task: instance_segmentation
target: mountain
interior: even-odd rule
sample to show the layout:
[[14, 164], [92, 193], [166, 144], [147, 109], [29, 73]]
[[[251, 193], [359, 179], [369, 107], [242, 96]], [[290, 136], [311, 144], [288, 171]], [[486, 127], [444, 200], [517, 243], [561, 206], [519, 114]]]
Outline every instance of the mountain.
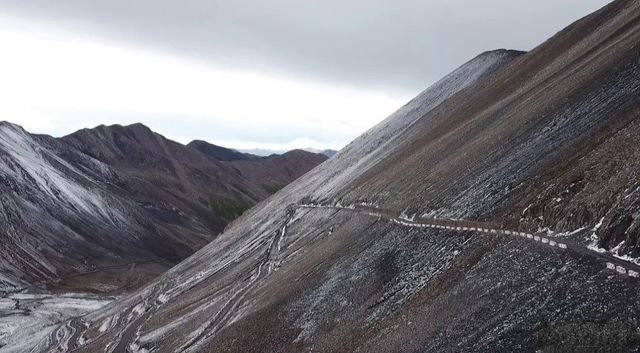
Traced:
[[286, 150], [280, 150], [264, 149], [260, 149], [257, 148], [253, 149], [240, 149], [238, 150], [239, 152], [251, 155], [262, 157], [266, 157], [275, 154], [281, 154], [286, 152]]
[[306, 151], [322, 154], [328, 157], [329, 158], [333, 157], [338, 151], [330, 149], [327, 149], [323, 150], [311, 148], [307, 148]]
[[221, 160], [238, 172], [244, 178], [246, 178], [257, 184], [262, 186], [271, 193], [274, 193], [307, 172], [313, 167], [320, 164], [326, 160], [327, 156], [319, 153], [315, 153], [302, 150], [294, 150], [281, 154], [274, 154], [264, 157], [243, 153], [213, 145], [202, 141], [193, 141], [188, 146], [198, 150], [212, 161]]
[[329, 158], [333, 157], [334, 155], [338, 153], [338, 151], [329, 149], [319, 152]]
[[62, 140], [84, 154], [120, 170], [127, 182], [122, 185], [130, 195], [137, 198], [158, 200], [172, 205], [187, 214], [196, 215], [204, 223], [211, 233], [221, 232], [228, 222], [242, 211], [268, 196], [267, 191], [238, 174], [236, 170], [221, 161], [211, 159], [196, 150], [165, 138], [140, 123], [128, 126], [100, 126], [94, 129], [84, 129], [62, 138]]
[[[197, 150], [169, 140], [140, 124], [128, 126], [100, 126], [94, 129], [85, 129], [58, 139], [42, 135], [31, 135], [19, 126], [4, 122], [0, 126], [0, 246], [3, 255], [0, 264], [0, 290], [7, 291], [29, 286], [111, 292], [136, 287], [163, 272], [208, 243], [242, 212], [270, 195], [274, 191], [242, 176], [238, 169], [224, 161], [213, 159]], [[290, 177], [278, 179], [283, 185], [321, 162], [324, 157], [300, 158], [286, 163], [269, 165], [271, 173], [276, 173], [275, 168], [282, 167], [281, 174]], [[297, 174], [290, 174], [291, 165], [296, 168]], [[246, 160], [247, 165], [252, 166], [252, 161]]]
[[60, 324], [33, 343], [33, 351], [126, 352], [549, 352], [587, 350], [635, 353], [638, 346], [638, 236], [640, 148], [636, 137], [640, 134], [640, 3], [630, 0], [619, 0], [576, 22], [528, 53], [501, 50], [484, 53], [457, 69], [329, 159], [270, 198], [247, 211], [211, 243], [140, 290], [88, 314]]
[[[245, 155], [252, 156], [266, 157], [274, 155], [281, 155], [287, 152], [286, 150], [281, 150], [259, 149], [248, 149], [244, 150], [240, 150], [240, 153]], [[302, 150], [313, 153], [325, 155], [326, 157], [330, 158], [338, 152], [334, 150], [330, 149], [323, 150], [319, 149], [311, 148], [303, 148]]]
[[198, 150], [205, 155], [214, 160], [223, 161], [250, 160], [255, 160], [260, 158], [260, 156], [254, 155], [247, 153], [240, 152], [235, 150], [211, 144], [207, 142], [199, 140], [196, 140], [189, 143], [188, 146]]

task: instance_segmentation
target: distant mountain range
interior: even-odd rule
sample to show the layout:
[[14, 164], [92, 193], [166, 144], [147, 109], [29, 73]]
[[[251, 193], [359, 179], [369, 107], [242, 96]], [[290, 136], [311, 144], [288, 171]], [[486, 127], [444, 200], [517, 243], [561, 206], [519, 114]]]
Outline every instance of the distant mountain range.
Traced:
[[[61, 138], [30, 134], [19, 126], [2, 121], [0, 128], [0, 243], [3, 254], [0, 264], [0, 290], [37, 284], [66, 288], [111, 291], [121, 286], [135, 286], [162, 272], [214, 239], [228, 224], [245, 211], [325, 160], [324, 155], [301, 151], [293, 151], [268, 157], [252, 156], [197, 140], [186, 146], [167, 139], [141, 124], [105, 126], [81, 130]], [[128, 272], [131, 264], [138, 264], [140, 271]]]
[[[276, 154], [282, 154], [287, 152], [283, 150], [256, 149], [240, 149], [239, 152], [248, 154], [252, 155], [263, 156], [270, 156]], [[323, 150], [310, 148], [303, 148], [302, 150], [315, 153], [322, 154], [330, 158], [334, 156], [338, 151], [330, 149]]]

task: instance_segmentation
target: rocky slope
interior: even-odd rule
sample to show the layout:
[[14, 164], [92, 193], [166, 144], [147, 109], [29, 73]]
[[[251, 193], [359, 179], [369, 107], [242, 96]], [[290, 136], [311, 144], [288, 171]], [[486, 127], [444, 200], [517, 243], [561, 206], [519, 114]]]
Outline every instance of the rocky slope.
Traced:
[[[67, 323], [52, 330], [48, 339], [33, 343], [35, 351], [120, 352], [552, 352], [563, 351], [637, 352], [640, 345], [637, 298], [640, 282], [627, 269], [609, 268], [606, 259], [620, 257], [632, 261], [637, 255], [637, 217], [639, 210], [640, 124], [640, 3], [630, 0], [618, 0], [570, 26], [527, 54], [499, 51], [485, 53], [456, 70], [326, 162], [243, 215], [218, 238], [143, 289], [75, 321], [75, 330]], [[433, 220], [430, 227], [417, 226], [424, 220]]]
[[[260, 184], [242, 177], [237, 169], [225, 162], [209, 158], [197, 150], [166, 139], [140, 124], [86, 129], [60, 139], [30, 134], [17, 125], [0, 122], [0, 247], [2, 254], [0, 265], [0, 290], [9, 291], [28, 286], [105, 291], [114, 291], [139, 286], [204, 246], [223, 230], [226, 225], [245, 210], [270, 195], [270, 191]], [[320, 163], [325, 158], [317, 154], [317, 158], [299, 158], [289, 162], [300, 174]], [[290, 179], [281, 179], [284, 184], [298, 175], [289, 175], [288, 163], [269, 167], [280, 168]]]

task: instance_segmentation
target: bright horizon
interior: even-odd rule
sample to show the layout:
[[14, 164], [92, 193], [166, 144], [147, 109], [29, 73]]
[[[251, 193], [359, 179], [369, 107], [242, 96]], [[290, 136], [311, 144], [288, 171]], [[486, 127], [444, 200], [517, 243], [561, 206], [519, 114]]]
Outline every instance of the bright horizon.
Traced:
[[[202, 139], [222, 146], [239, 149], [253, 149], [288, 150], [296, 148], [340, 149], [352, 135], [339, 133], [335, 140], [330, 136], [336, 131], [363, 131], [391, 113], [402, 104], [406, 97], [391, 97], [383, 92], [358, 89], [259, 73], [214, 69], [196, 61], [147, 50], [141, 50], [108, 41], [97, 43], [50, 26], [35, 25], [20, 21], [11, 24], [20, 30], [0, 28], [0, 46], [11, 49], [2, 57], [0, 93], [6, 99], [0, 111], [0, 118], [20, 125], [31, 132], [61, 136], [83, 128], [90, 128], [101, 125], [142, 123], [169, 138], [185, 144], [195, 139]], [[198, 129], [255, 129], [254, 140], [245, 141], [198, 134]], [[300, 132], [279, 143], [261, 141], [261, 131], [285, 126]], [[323, 142], [310, 137], [310, 130], [322, 132]], [[188, 117], [188, 126], [180, 126], [181, 116]], [[250, 126], [235, 123], [244, 119]]]

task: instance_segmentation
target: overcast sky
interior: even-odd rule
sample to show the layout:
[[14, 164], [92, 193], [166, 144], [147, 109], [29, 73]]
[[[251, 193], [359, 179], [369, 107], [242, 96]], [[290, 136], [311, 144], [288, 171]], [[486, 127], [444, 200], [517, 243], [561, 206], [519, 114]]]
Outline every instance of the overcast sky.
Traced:
[[575, 20], [609, 3], [601, 0], [365, 0], [57, 0], [0, 0], [0, 119], [21, 124], [30, 131], [60, 136], [81, 128], [104, 124], [143, 122], [160, 133], [184, 143], [197, 138], [233, 148], [287, 149], [304, 147], [340, 148], [450, 71], [485, 50], [501, 48], [529, 50]]

